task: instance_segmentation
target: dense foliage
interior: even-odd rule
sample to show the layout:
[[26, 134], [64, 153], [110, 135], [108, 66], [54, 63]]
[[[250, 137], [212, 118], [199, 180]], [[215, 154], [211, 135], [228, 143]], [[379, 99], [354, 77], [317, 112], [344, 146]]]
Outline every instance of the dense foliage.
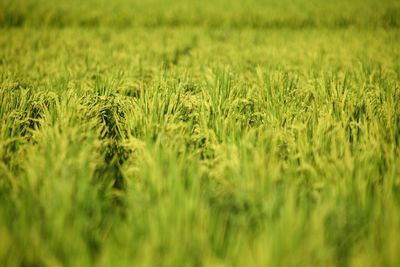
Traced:
[[2, 0], [0, 4], [0, 266], [400, 266], [400, 227], [400, 4], [395, 1], [271, 1], [155, 1], [64, 1]]

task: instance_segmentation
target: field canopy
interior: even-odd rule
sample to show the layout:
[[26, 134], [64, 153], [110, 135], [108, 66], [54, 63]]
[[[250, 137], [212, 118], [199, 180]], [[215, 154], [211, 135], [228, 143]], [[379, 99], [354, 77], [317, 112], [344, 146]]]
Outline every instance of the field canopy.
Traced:
[[314, 1], [299, 0], [287, 1], [236, 1], [220, 0], [192, 1], [60, 0], [0, 0], [0, 266], [122, 266], [180, 266], [248, 266], [252, 267], [281, 266], [400, 267], [400, 16], [399, 1]]
[[143, 26], [149, 27], [166, 26], [196, 26], [219, 27], [225, 26], [237, 28], [249, 27], [254, 28], [267, 28], [280, 27], [297, 28], [321, 26], [326, 27], [345, 27], [350, 26], [373, 27], [399, 27], [400, 2], [395, 0], [325, 0], [242, 0], [238, 1], [222, 0], [154, 0], [140, 1], [118, 0], [111, 1], [105, 0], [62, 0], [58, 1], [36, 0], [1, 0], [0, 5], [0, 26], [19, 26], [23, 25], [36, 26], [44, 25], [60, 27], [71, 26], [109, 26], [114, 27]]

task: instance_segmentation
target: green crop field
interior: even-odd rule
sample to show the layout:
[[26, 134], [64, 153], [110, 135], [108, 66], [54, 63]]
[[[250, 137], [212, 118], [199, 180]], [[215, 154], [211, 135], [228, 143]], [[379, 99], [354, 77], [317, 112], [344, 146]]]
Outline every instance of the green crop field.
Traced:
[[83, 266], [259, 267], [278, 266], [399, 267], [400, 262], [400, 2], [396, 0], [243, 0], [151, 1], [109, 0], [0, 0], [0, 267]]

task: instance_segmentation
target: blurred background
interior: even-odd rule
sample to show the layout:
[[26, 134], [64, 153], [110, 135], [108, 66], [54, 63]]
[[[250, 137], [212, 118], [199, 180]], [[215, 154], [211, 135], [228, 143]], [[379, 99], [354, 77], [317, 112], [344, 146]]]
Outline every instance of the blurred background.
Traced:
[[78, 26], [96, 26], [119, 27], [142, 26], [148, 27], [167, 26], [187, 26], [268, 28], [279, 27], [295, 28], [312, 27], [347, 27], [351, 26], [364, 27], [387, 27], [391, 28], [400, 26], [400, 1], [392, 0], [301, 0], [240, 0], [236, 1], [224, 0], [149, 0], [145, 1], [129, 0], [62, 0], [58, 1], [40, 0], [0, 0], [0, 27], [19, 26], [53, 26], [57, 27]]

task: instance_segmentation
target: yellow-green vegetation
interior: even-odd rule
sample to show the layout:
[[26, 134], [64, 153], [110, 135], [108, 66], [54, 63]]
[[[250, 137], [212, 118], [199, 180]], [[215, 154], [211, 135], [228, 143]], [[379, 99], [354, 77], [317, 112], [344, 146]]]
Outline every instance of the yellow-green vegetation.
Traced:
[[68, 1], [0, 0], [0, 266], [7, 266], [382, 266], [400, 266], [400, 6], [398, 1], [358, 0], [232, 1], [224, 0], [202, 1], [105, 1]]

